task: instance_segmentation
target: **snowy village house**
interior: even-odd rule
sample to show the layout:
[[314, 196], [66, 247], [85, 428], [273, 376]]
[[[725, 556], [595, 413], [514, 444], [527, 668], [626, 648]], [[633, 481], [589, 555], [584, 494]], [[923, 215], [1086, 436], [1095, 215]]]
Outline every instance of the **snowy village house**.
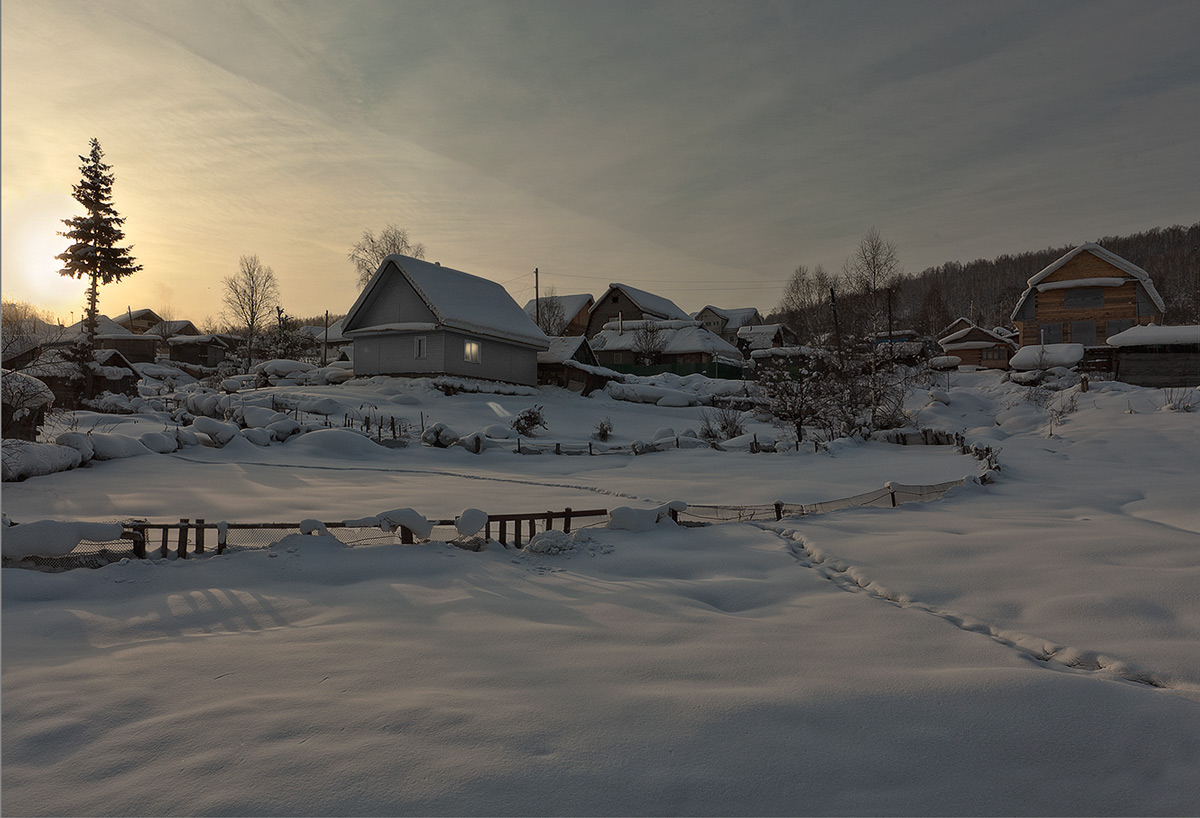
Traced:
[[343, 335], [352, 340], [355, 375], [447, 375], [494, 380], [533, 386], [537, 383], [537, 352], [548, 349], [549, 340], [500, 284], [431, 262], [394, 254], [385, 259], [349, 311], [343, 326]]
[[740, 308], [719, 308], [711, 305], [707, 305], [695, 314], [694, 318], [702, 323], [705, 328], [717, 335], [730, 344], [737, 345], [740, 329], [764, 325], [764, 321], [757, 308], [752, 307]]
[[586, 334], [590, 339], [599, 334], [608, 323], [615, 321], [657, 320], [662, 321], [692, 321], [691, 317], [669, 299], [621, 283], [611, 283], [607, 291], [595, 302], [590, 315]]
[[562, 336], [583, 336], [587, 331], [591, 311], [594, 305], [594, 300], [591, 294], [556, 295], [532, 299], [523, 307], [528, 315], [536, 321], [539, 316], [539, 309], [554, 308], [554, 301], [560, 309], [566, 324], [561, 333]]
[[968, 323], [965, 327], [960, 328], [939, 340], [939, 344], [946, 355], [958, 358], [961, 365], [977, 366], [983, 368], [1008, 369], [1010, 360], [1016, 349], [1016, 342], [994, 330], [988, 330]]
[[1085, 243], [1069, 252], [1029, 279], [1011, 317], [1018, 328], [1020, 345], [1071, 343], [1089, 346], [1104, 344], [1105, 339], [1136, 325], [1161, 324], [1165, 305], [1145, 270], [1094, 243]]

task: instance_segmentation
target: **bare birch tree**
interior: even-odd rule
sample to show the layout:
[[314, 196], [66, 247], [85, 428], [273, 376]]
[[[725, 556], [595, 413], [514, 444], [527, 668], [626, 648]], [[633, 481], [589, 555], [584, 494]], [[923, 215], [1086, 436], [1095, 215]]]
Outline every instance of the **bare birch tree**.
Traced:
[[369, 230], [364, 231], [361, 240], [352, 247], [348, 258], [355, 266], [359, 288], [366, 285], [387, 256], [394, 254], [405, 255], [420, 259], [425, 258], [425, 248], [423, 244], [411, 242], [406, 229], [390, 224], [380, 231], [378, 235]]
[[253, 363], [254, 343], [268, 316], [272, 314], [279, 300], [278, 284], [272, 269], [262, 264], [257, 255], [240, 257], [238, 273], [225, 277], [224, 314], [231, 323], [244, 328], [246, 335], [246, 370], [250, 369]]

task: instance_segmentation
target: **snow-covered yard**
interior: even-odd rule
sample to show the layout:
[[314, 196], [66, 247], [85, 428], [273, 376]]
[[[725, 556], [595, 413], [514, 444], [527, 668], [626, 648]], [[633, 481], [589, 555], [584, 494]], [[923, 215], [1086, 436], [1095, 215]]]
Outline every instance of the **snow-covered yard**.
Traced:
[[[45, 814], [1195, 814], [1200, 807], [1200, 511], [1196, 508], [1200, 412], [1165, 411], [1162, 391], [1104, 383], [1053, 394], [1002, 381], [1000, 372], [961, 373], [910, 399], [920, 425], [964, 432], [969, 440], [998, 449], [1003, 471], [996, 483], [964, 485], [937, 501], [764, 522], [684, 528], [665, 522], [648, 532], [589, 527], [539, 553], [492, 546], [477, 554], [447, 544], [344, 546], [325, 536], [290, 536], [270, 548], [186, 560], [140, 560], [56, 574], [3, 570], [3, 798], [7, 813]], [[12, 519], [300, 521], [349, 519], [403, 506], [448, 519], [471, 507], [497, 512], [626, 505], [812, 503], [877, 488], [886, 482], [933, 483], [980, 474], [981, 464], [948, 448], [866, 443], [775, 453], [678, 448], [636, 456], [517, 455], [502, 444], [475, 454], [463, 448], [383, 447], [337, 427], [259, 447], [247, 439], [107, 461], [3, 486], [3, 509]], [[701, 407], [646, 405], [562, 392], [444, 394], [426, 386], [379, 379], [265, 390], [290, 403], [323, 401], [469, 432], [501, 424], [535, 403], [545, 407], [544, 442], [585, 445], [600, 418], [612, 419], [615, 447], [699, 427]], [[167, 415], [90, 416], [78, 422], [132, 439], [173, 426]], [[746, 431], [769, 437], [771, 426], [750, 422]]]

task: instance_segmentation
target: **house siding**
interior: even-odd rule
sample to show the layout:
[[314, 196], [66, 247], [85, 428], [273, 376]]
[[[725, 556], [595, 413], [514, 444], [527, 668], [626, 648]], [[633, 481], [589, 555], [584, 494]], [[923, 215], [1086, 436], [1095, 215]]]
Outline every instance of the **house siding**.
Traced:
[[[424, 332], [393, 332], [385, 334], [357, 336], [354, 340], [354, 371], [357, 376], [383, 375], [424, 375], [447, 374], [532, 385], [537, 385], [536, 355], [528, 348], [498, 340], [439, 330]], [[465, 343], [468, 339], [481, 343], [481, 361], [477, 364], [465, 361]], [[415, 357], [415, 337], [426, 337], [428, 354], [422, 360]]]
[[[609, 289], [593, 307], [588, 323], [586, 335], [590, 338], [598, 334], [606, 323], [617, 320], [619, 316], [624, 320], [642, 320], [645, 316], [641, 309], [622, 291]], [[662, 316], [651, 316], [658, 319]]]
[[363, 313], [355, 322], [355, 327], [369, 327], [393, 323], [432, 322], [436, 320], [432, 312], [416, 292], [406, 278], [398, 272], [381, 280], [379, 292], [375, 293]]
[[[1139, 282], [1114, 265], [1088, 252], [1082, 252], [1039, 283], [1043, 284], [1093, 278], [1119, 277], [1129, 279], [1119, 287], [1101, 287], [1103, 304], [1092, 307], [1070, 307], [1072, 289], [1035, 290], [1029, 294], [1016, 322], [1020, 332], [1020, 345], [1025, 346], [1041, 343], [1041, 328], [1058, 325], [1062, 343], [1102, 344], [1108, 321], [1132, 321], [1138, 324], [1161, 323], [1162, 315], [1147, 296]], [[1083, 322], [1095, 323], [1094, 335]], [[1080, 333], [1084, 333], [1080, 341], [1075, 339]]]

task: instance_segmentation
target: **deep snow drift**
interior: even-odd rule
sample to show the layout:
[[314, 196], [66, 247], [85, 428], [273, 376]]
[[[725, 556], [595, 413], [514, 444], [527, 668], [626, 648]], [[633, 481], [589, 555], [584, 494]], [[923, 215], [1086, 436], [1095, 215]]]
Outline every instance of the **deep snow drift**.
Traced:
[[[955, 373], [911, 400], [917, 421], [998, 449], [1003, 471], [994, 485], [967, 484], [937, 501], [759, 523], [682, 528], [665, 521], [646, 530], [594, 528], [542, 536], [527, 550], [464, 551], [447, 544], [344, 546], [326, 536], [291, 536], [269, 548], [194, 559], [139, 561], [56, 574], [3, 570], [3, 796], [7, 813], [51, 814], [1194, 814], [1200, 807], [1200, 518], [1195, 501], [1200, 412], [1165, 411], [1162, 392], [1108, 383], [1054, 393], [1004, 382], [998, 373]], [[246, 439], [104, 462], [3, 487], [3, 511], [15, 519], [111, 520], [124, 516], [242, 520], [346, 519], [407, 505], [430, 517], [595, 505], [653, 508], [669, 500], [702, 503], [816, 502], [876, 488], [886, 482], [931, 483], [979, 473], [979, 462], [944, 448], [873, 443], [774, 454], [688, 449], [601, 456], [517, 455], [506, 449], [385, 448], [335, 428], [260, 447]], [[700, 410], [581, 398], [553, 389], [534, 395], [456, 394], [396, 387], [389, 408], [468, 432], [502, 422], [535, 402], [546, 409], [545, 441], [585, 442], [601, 417], [611, 417], [619, 444], [697, 426]], [[107, 433], [162, 431], [161, 418], [103, 416]], [[340, 387], [282, 387], [282, 396], [337, 399], [340, 390], [384, 387], [351, 382]]]

